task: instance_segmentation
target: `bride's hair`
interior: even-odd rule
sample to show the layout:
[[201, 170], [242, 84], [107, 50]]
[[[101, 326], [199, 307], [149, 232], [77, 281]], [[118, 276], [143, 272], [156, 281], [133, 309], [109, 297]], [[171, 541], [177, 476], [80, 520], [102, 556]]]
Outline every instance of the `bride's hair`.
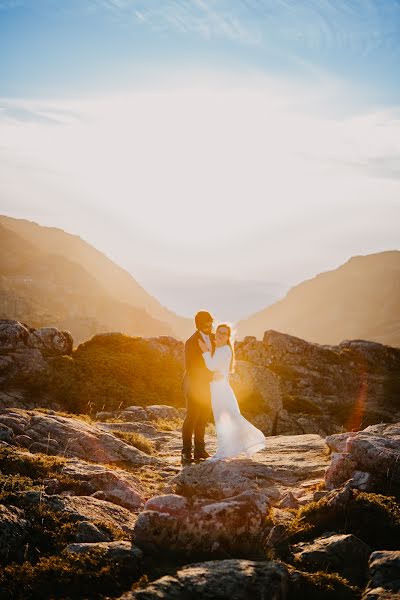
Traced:
[[225, 323], [220, 323], [216, 329], [216, 331], [221, 328], [223, 327], [227, 329], [228, 331], [228, 338], [227, 345], [230, 347], [232, 355], [231, 356], [230, 369], [230, 373], [234, 373], [235, 363], [234, 348], [231, 339], [232, 330], [231, 326]]

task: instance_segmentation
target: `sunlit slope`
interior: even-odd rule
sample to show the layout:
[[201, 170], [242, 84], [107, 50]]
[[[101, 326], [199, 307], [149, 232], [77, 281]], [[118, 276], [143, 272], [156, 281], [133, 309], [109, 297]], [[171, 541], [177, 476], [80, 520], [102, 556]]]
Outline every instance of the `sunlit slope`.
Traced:
[[145, 310], [150, 317], [165, 324], [160, 334], [168, 332], [177, 337], [183, 337], [191, 331], [192, 325], [191, 321], [178, 316], [164, 307], [153, 297], [144, 290], [127, 271], [117, 265], [110, 259], [78, 236], [70, 234], [58, 228], [45, 227], [31, 221], [4, 216], [0, 216], [0, 224], [13, 231], [43, 253], [60, 255], [79, 265], [107, 290], [107, 294], [119, 302], [125, 303], [135, 308]]
[[319, 343], [336, 344], [345, 339], [366, 339], [394, 346], [400, 346], [400, 251], [394, 250], [363, 256], [355, 256], [335, 270], [322, 273], [292, 288], [284, 298], [267, 308], [240, 322], [238, 326], [239, 337], [254, 335], [260, 338], [266, 330], [273, 329]]
[[10, 318], [25, 322], [35, 327], [52, 326], [69, 330], [72, 334], [76, 344], [95, 334], [108, 331], [119, 331], [135, 336], [148, 336], [169, 335], [173, 333], [169, 325], [152, 317], [143, 308], [119, 301], [108, 293], [107, 287], [103, 285], [81, 265], [59, 254], [46, 253], [17, 234], [0, 224], [0, 318]]

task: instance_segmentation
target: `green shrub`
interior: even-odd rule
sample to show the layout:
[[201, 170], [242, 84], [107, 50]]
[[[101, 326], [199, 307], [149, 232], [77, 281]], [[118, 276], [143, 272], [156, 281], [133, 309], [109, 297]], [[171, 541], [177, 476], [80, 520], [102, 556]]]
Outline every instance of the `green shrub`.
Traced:
[[183, 372], [183, 361], [176, 358], [169, 352], [163, 353], [147, 340], [142, 338], [135, 338], [120, 334], [115, 334], [108, 336], [97, 336], [82, 344], [74, 351], [72, 356], [57, 357], [52, 360], [47, 371], [31, 379], [31, 393], [39, 392], [43, 395], [50, 396], [61, 405], [64, 410], [74, 413], [87, 413], [94, 414], [100, 411], [110, 411], [122, 409], [129, 405], [165, 404], [175, 406], [183, 406], [184, 402], [181, 387]]

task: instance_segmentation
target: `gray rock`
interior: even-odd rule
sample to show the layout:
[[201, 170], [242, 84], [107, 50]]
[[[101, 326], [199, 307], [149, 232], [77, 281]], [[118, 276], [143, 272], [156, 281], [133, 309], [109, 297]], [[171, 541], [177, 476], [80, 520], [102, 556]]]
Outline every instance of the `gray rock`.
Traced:
[[[332, 462], [326, 473], [326, 485], [332, 487], [337, 487], [348, 479], [352, 479], [354, 488], [360, 485], [360, 489], [371, 489], [374, 482], [390, 481], [394, 485], [400, 485], [400, 423], [382, 424], [370, 426], [359, 432], [337, 436], [331, 436], [325, 439], [330, 448], [344, 450], [344, 452], [332, 455]], [[365, 473], [362, 476], [359, 472]]]
[[195, 496], [203, 498], [213, 498], [217, 499], [228, 498], [246, 491], [251, 491], [257, 494], [261, 493], [267, 498], [276, 502], [280, 499], [280, 493], [273, 481], [274, 473], [270, 467], [248, 459], [211, 462], [207, 461], [184, 469], [171, 481], [175, 484], [177, 493], [187, 496]]
[[116, 541], [108, 541], [93, 543], [74, 543], [70, 544], [65, 548], [64, 553], [84, 554], [88, 554], [98, 550], [103, 552], [105, 556], [106, 556], [112, 560], [128, 559], [134, 561], [135, 564], [143, 558], [143, 553], [138, 547], [133, 546], [131, 542], [122, 540]]
[[29, 542], [28, 535], [28, 521], [25, 512], [20, 508], [12, 506], [5, 506], [0, 503], [0, 559], [9, 561], [12, 560], [21, 560], [23, 556], [24, 544]]
[[122, 469], [112, 469], [103, 465], [98, 465], [81, 461], [73, 458], [68, 460], [62, 469], [63, 473], [78, 481], [87, 481], [97, 491], [102, 492], [102, 499], [121, 505], [130, 510], [136, 510], [140, 508], [144, 505], [144, 498], [141, 492], [141, 486], [140, 482], [133, 474], [129, 473]]
[[[68, 457], [76, 457], [102, 463], [111, 463], [121, 461], [127, 461], [133, 464], [141, 465], [146, 464], [158, 464], [159, 460], [148, 455], [101, 428], [80, 419], [32, 410], [4, 409], [0, 414], [0, 424], [10, 427], [16, 435], [28, 435], [33, 443], [28, 447], [34, 451], [56, 454]], [[57, 444], [48, 444], [49, 439], [55, 440]]]
[[189, 499], [174, 494], [155, 497], [149, 500], [138, 517], [134, 531], [134, 543], [142, 549], [153, 553], [174, 552], [188, 556], [204, 555], [223, 556], [245, 556], [249, 553], [254, 556], [259, 550], [259, 544], [268, 504], [264, 496], [248, 491], [232, 497], [217, 501], [198, 498]]
[[326, 534], [315, 539], [311, 542], [304, 542], [293, 546], [292, 550], [294, 554], [296, 566], [302, 570], [310, 571], [326, 571], [339, 573], [351, 582], [360, 585], [364, 582], [367, 573], [368, 561], [371, 550], [368, 545], [357, 537], [351, 534]]
[[151, 583], [143, 589], [125, 593], [119, 600], [186, 600], [190, 599], [203, 600], [262, 600], [284, 600], [287, 596], [289, 585], [289, 579], [287, 569], [283, 564], [272, 562], [260, 562], [230, 559], [230, 560], [213, 561], [188, 565], [179, 570], [172, 576], [166, 576]]
[[136, 520], [136, 516], [128, 510], [120, 506], [88, 496], [50, 495], [40, 491], [29, 491], [25, 492], [17, 492], [26, 509], [28, 514], [30, 505], [34, 506], [40, 504], [55, 512], [65, 512], [74, 521], [78, 522], [83, 521], [88, 521], [97, 525], [101, 522], [110, 527], [117, 530], [119, 534], [132, 535]]
[[172, 420], [175, 419], [182, 419], [182, 412], [178, 409], [170, 406], [162, 405], [151, 405], [146, 407], [146, 412], [148, 416], [151, 420], [164, 419]]
[[75, 538], [77, 542], [84, 543], [107, 542], [111, 541], [110, 535], [100, 530], [97, 526], [92, 523], [88, 521], [82, 521], [78, 523], [75, 534]]
[[400, 593], [400, 551], [376, 551], [371, 554], [369, 562], [370, 579], [369, 588], [382, 588], [391, 592]]

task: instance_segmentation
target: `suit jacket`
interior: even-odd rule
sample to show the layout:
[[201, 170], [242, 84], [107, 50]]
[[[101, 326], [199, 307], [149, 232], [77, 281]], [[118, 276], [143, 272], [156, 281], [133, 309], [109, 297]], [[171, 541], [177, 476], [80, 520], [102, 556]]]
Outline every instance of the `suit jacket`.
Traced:
[[[199, 344], [199, 339], [203, 339], [200, 332], [196, 331], [185, 343], [185, 371], [183, 379], [183, 389], [186, 397], [189, 396], [200, 401], [209, 401], [210, 397], [210, 383], [213, 377], [213, 373], [206, 366]], [[215, 335], [211, 332], [210, 338], [212, 349], [215, 350]]]

